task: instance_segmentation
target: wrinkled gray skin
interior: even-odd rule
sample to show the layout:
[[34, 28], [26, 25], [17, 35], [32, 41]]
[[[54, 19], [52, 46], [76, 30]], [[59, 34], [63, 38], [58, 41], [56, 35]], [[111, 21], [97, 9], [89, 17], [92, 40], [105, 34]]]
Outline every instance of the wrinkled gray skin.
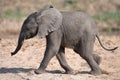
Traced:
[[100, 62], [100, 58], [97, 54], [93, 54], [93, 48], [95, 40], [95, 37], [97, 37], [98, 41], [99, 41], [101, 46], [105, 49], [109, 51], [112, 51], [116, 49], [117, 47], [110, 49], [105, 48], [101, 43], [101, 42], [98, 36], [97, 35], [97, 28], [95, 23], [87, 14], [80, 12], [60, 12], [56, 9], [51, 6], [47, 6], [39, 11], [31, 14], [24, 22], [21, 30], [18, 42], [18, 45], [15, 51], [11, 53], [11, 55], [15, 55], [20, 49], [25, 39], [29, 39], [37, 35], [41, 38], [46, 37], [47, 42], [46, 49], [44, 55], [44, 57], [38, 69], [36, 70], [35, 71], [36, 74], [40, 74], [44, 72], [49, 62], [52, 58], [54, 56], [56, 56], [61, 66], [65, 71], [66, 73], [71, 74], [75, 74], [75, 71], [67, 64], [65, 56], [65, 47], [73, 49], [76, 53], [78, 53], [83, 59], [87, 60], [86, 61], [89, 65], [91, 69], [90, 73], [94, 75], [98, 75], [102, 73], [100, 68], [99, 66]]

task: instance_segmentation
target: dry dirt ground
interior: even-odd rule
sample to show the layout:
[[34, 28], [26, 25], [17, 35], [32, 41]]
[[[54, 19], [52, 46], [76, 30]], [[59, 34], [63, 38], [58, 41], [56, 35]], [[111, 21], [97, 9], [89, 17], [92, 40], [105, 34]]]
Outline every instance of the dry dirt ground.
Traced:
[[[102, 35], [100, 33], [100, 37], [106, 47], [110, 47], [119, 46], [119, 48], [113, 52], [108, 52], [101, 48], [97, 40], [96, 40], [95, 44], [94, 49], [95, 52], [102, 57], [102, 61], [100, 65], [100, 67], [104, 70], [105, 70], [110, 74], [103, 74], [98, 76], [94, 76], [86, 73], [84, 73], [90, 71], [90, 69], [88, 65], [79, 55], [75, 53], [70, 49], [66, 49], [66, 57], [69, 64], [74, 70], [78, 70], [79, 72], [78, 74], [74, 75], [67, 74], [63, 74], [64, 72], [64, 71], [60, 66], [56, 58], [54, 57], [50, 62], [47, 68], [47, 72], [39, 75], [34, 74], [34, 69], [37, 69], [42, 59], [44, 54], [44, 50], [46, 45], [45, 43], [45, 39], [39, 39], [36, 37], [32, 39], [25, 41], [24, 44], [19, 52], [19, 53], [14, 56], [11, 56], [10, 53], [12, 50], [13, 52], [16, 47], [18, 38], [18, 35], [12, 35], [17, 32], [11, 31], [11, 34], [4, 34], [5, 32], [3, 31], [10, 32], [7, 27], [5, 28], [3, 24], [3, 27], [0, 27], [1, 31], [0, 36], [0, 80], [120, 80], [120, 40], [120, 36], [118, 35], [110, 35], [112, 36]], [[13, 26], [17, 26], [19, 25], [15, 25]], [[4, 31], [2, 30], [4, 27]], [[14, 30], [14, 28], [11, 29]], [[8, 25], [10, 25], [9, 23]]]

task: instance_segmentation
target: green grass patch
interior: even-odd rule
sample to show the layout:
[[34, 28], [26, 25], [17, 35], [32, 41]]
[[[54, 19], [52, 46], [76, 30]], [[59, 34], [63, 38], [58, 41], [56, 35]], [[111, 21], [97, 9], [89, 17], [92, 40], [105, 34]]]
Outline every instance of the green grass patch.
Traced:
[[73, 4], [77, 2], [77, 0], [65, 0], [65, 4]]
[[[99, 15], [95, 15], [92, 17], [98, 20], [102, 20], [103, 22], [103, 20], [107, 22], [108, 20], [112, 19], [118, 21], [120, 21], [120, 12], [115, 12], [117, 13], [104, 13]], [[112, 29], [112, 25], [108, 23], [107, 26], [108, 26], [107, 29], [107, 33], [111, 35], [113, 31]]]
[[12, 19], [10, 18], [16, 19], [14, 18], [19, 19], [27, 16], [28, 14], [21, 13], [20, 11], [14, 10], [16, 11], [12, 10], [8, 10], [4, 12], [0, 12], [0, 18], [9, 18]]
[[115, 12], [117, 13], [105, 13], [98, 15], [94, 15], [93, 18], [100, 20], [106, 20], [111, 19], [120, 20], [120, 12]]

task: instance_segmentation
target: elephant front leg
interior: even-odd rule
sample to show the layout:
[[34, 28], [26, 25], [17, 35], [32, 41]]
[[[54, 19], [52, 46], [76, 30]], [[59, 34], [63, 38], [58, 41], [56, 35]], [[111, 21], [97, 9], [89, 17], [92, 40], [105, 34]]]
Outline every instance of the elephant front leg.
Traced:
[[58, 53], [60, 46], [61, 42], [61, 38], [59, 34], [55, 33], [57, 34], [52, 33], [51, 35], [47, 36], [47, 42], [46, 49], [43, 60], [42, 61], [38, 69], [36, 70], [35, 71], [36, 74], [39, 74], [44, 73], [47, 66], [49, 62], [52, 58], [54, 56]]
[[44, 55], [44, 57], [38, 69], [36, 70], [35, 71], [36, 74], [40, 74], [44, 73], [47, 66], [49, 62], [52, 58], [54, 55], [55, 57], [56, 52], [55, 51], [46, 49], [46, 51]]

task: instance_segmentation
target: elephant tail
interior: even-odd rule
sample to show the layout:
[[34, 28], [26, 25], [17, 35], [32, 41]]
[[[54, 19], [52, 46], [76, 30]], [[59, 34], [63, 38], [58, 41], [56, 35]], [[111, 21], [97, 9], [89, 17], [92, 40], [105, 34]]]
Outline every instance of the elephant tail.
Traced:
[[103, 45], [98, 35], [96, 35], [97, 38], [102, 48], [108, 51], [113, 51], [117, 49], [118, 47], [111, 48], [109, 49], [103, 46]]

